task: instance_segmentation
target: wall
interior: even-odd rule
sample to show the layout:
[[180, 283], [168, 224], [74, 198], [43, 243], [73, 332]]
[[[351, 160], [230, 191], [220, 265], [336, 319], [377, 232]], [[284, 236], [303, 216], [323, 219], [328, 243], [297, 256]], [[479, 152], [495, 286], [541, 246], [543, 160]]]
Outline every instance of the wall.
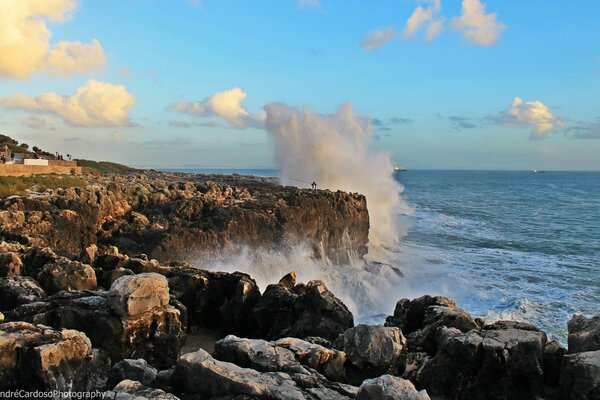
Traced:
[[36, 174], [71, 174], [71, 170], [75, 170], [75, 173], [80, 174], [81, 172], [81, 167], [54, 166], [46, 165], [48, 166], [40, 165], [7, 164], [0, 164], [0, 176], [28, 176]]

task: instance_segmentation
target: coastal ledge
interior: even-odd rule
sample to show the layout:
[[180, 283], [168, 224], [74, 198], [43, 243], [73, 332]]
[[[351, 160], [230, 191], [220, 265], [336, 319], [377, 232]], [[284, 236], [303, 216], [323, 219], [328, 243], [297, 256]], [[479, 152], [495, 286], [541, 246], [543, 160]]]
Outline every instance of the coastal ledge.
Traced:
[[278, 185], [275, 179], [236, 175], [211, 175], [147, 172], [122, 176], [84, 176], [85, 187], [60, 190], [48, 190], [42, 193], [31, 192], [25, 197], [10, 197], [0, 201], [0, 236], [38, 246], [47, 246], [71, 256], [79, 256], [88, 246], [95, 245], [101, 248], [116, 246], [126, 253], [137, 254], [143, 253], [164, 262], [176, 260], [200, 262], [215, 252], [220, 253], [241, 246], [280, 250], [299, 245], [307, 246], [317, 258], [327, 258], [334, 264], [346, 264], [353, 258], [360, 259], [367, 252], [369, 220], [365, 196], [338, 191], [301, 189]]

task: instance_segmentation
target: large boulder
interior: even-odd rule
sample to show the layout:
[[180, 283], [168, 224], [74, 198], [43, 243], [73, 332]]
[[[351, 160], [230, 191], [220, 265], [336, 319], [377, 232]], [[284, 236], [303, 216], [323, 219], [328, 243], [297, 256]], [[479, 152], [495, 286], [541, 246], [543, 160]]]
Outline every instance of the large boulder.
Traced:
[[430, 398], [425, 390], [417, 391], [414, 386], [410, 381], [395, 376], [387, 375], [383, 375], [373, 379], [368, 379], [363, 382], [360, 387], [355, 400], [430, 400]]
[[433, 395], [441, 395], [462, 400], [517, 399], [533, 398], [544, 394], [543, 358], [547, 339], [545, 334], [532, 325], [508, 321], [500, 321], [494, 324], [486, 326], [480, 331], [474, 330], [464, 333], [455, 328], [441, 328], [437, 354], [423, 365], [417, 378], [417, 383]]
[[270, 339], [276, 339], [284, 337], [295, 337], [302, 338], [310, 336], [318, 336], [332, 341], [341, 333], [354, 325], [352, 314], [348, 309], [334, 294], [330, 292], [322, 281], [314, 280], [305, 285], [301, 284], [293, 285], [289, 282], [269, 285], [258, 302], [252, 310], [250, 316], [250, 323], [253, 328], [252, 336]]
[[201, 349], [196, 352], [186, 354], [180, 357], [177, 363], [172, 377], [173, 387], [183, 393], [188, 394], [199, 394], [209, 397], [243, 395], [258, 399], [304, 400], [305, 396], [288, 374], [273, 372], [259, 372], [253, 369], [243, 368], [231, 363], [216, 360], [208, 353]]
[[144, 314], [155, 308], [163, 307], [169, 303], [169, 289], [167, 279], [162, 275], [154, 273], [144, 273], [136, 275], [131, 275], [123, 276], [114, 281], [108, 293], [108, 299], [111, 307], [116, 314], [128, 318], [136, 317]]
[[83, 333], [72, 330], [55, 330], [46, 326], [29, 324], [25, 322], [7, 322], [0, 325], [0, 390], [17, 389], [36, 390], [61, 390], [90, 391], [100, 380], [98, 375], [102, 373], [103, 359], [98, 352], [92, 351], [91, 341]]
[[568, 349], [569, 353], [587, 352], [590, 351], [600, 350], [600, 315], [589, 318], [579, 315], [574, 315], [568, 323]]
[[124, 317], [115, 313], [108, 300], [105, 292], [79, 292], [74, 291], [59, 293], [49, 297], [42, 302], [22, 305], [6, 313], [6, 318], [12, 320], [22, 320], [47, 325], [59, 329], [63, 328], [74, 329], [85, 332], [95, 346], [106, 350], [113, 362], [128, 358], [143, 358], [155, 367], [168, 367], [174, 364], [180, 354], [185, 339], [184, 328], [181, 319], [181, 311], [169, 304], [161, 307], [155, 307], [143, 314], [136, 317]]
[[94, 290], [97, 286], [96, 273], [91, 266], [75, 261], [71, 261], [63, 258], [60, 262], [50, 263], [43, 266], [36, 276], [41, 285], [47, 293], [54, 294], [64, 290], [68, 291], [73, 290]]
[[397, 302], [393, 315], [386, 318], [385, 326], [401, 328], [403, 333], [407, 336], [408, 346], [411, 351], [424, 351], [431, 355], [435, 354], [436, 348], [438, 328], [444, 326], [458, 329], [463, 332], [467, 332], [472, 329], [480, 329], [480, 323], [464, 310], [457, 307], [454, 301], [442, 296], [430, 296], [426, 295], [412, 300], [402, 299]]
[[0, 311], [6, 311], [11, 310], [20, 305], [31, 303], [42, 300], [47, 296], [46, 293], [33, 278], [21, 276], [17, 276], [9, 278], [0, 278]]
[[561, 370], [560, 382], [562, 391], [561, 400], [583, 400], [600, 399], [600, 350], [592, 351], [565, 355], [563, 364]]
[[338, 337], [332, 346], [338, 350], [345, 352], [347, 357], [347, 375], [351, 384], [360, 384], [365, 378], [372, 378], [384, 374], [401, 374], [405, 366], [406, 340], [399, 328], [367, 325], [361, 324], [347, 330]]

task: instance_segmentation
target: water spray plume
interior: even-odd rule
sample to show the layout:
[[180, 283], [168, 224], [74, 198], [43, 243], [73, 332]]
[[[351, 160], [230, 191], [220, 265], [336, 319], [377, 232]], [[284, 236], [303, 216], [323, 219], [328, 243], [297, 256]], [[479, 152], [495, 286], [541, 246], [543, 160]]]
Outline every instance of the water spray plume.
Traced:
[[266, 116], [266, 127], [273, 137], [275, 145], [275, 156], [282, 183], [297, 186], [306, 186], [301, 183], [315, 181], [319, 188], [361, 193], [366, 196], [370, 219], [369, 253], [391, 247], [398, 239], [397, 216], [403, 204], [400, 195], [404, 188], [393, 178], [393, 165], [388, 154], [370, 152], [366, 144], [372, 133], [370, 119], [355, 116], [351, 103], [343, 104], [335, 114], [319, 114], [309, 109], [300, 110], [280, 103], [272, 103], [265, 106]]

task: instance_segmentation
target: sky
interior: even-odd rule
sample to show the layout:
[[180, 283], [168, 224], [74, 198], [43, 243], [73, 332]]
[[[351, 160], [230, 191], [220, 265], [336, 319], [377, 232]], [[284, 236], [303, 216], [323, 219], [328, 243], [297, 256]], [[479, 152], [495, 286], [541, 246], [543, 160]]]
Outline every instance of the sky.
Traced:
[[176, 167], [270, 168], [275, 165], [273, 138], [265, 128], [265, 105], [278, 103], [324, 115], [350, 105], [354, 113], [370, 121], [369, 149], [389, 153], [393, 163], [413, 169], [509, 169], [600, 170], [600, 2], [593, 0], [567, 1], [447, 0], [185, 0], [0, 0], [0, 132], [32, 145], [81, 158], [119, 162], [135, 166], [163, 168]]

